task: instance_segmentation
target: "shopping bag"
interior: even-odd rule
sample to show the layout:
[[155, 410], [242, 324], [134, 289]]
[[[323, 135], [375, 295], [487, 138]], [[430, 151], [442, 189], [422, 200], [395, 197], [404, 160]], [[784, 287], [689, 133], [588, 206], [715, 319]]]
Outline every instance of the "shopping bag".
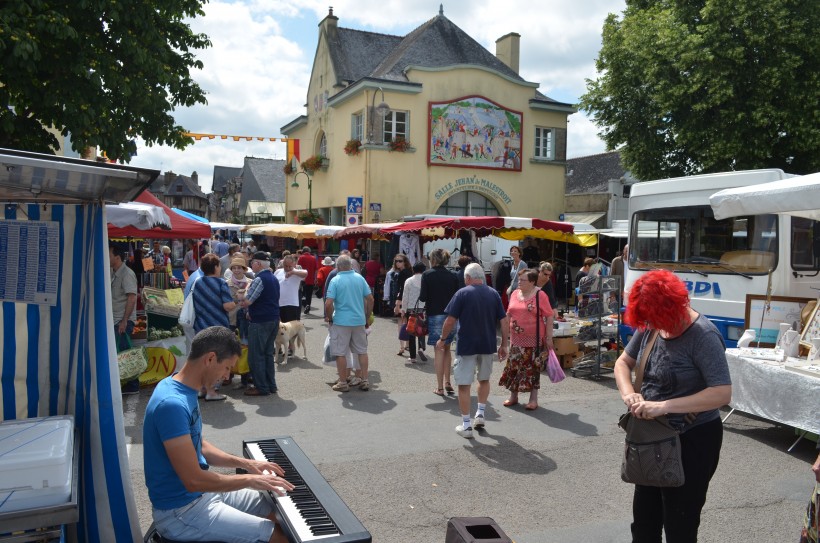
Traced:
[[117, 358], [120, 380], [123, 384], [136, 378], [146, 370], [147, 366], [147, 359], [145, 351], [143, 347], [133, 347], [129, 336], [124, 334], [127, 341], [128, 347], [117, 354]]
[[565, 374], [557, 357], [554, 350], [550, 348], [547, 364], [547, 372], [551, 382], [556, 383], [560, 382], [565, 379]]
[[196, 317], [193, 297], [196, 286], [197, 279], [192, 286], [191, 290], [187, 298], [185, 298], [178, 320], [178, 322], [185, 332], [193, 331], [194, 324]]
[[243, 375], [250, 372], [248, 360], [248, 345], [241, 345], [241, 354], [238, 359], [236, 363], [232, 369], [232, 373]]

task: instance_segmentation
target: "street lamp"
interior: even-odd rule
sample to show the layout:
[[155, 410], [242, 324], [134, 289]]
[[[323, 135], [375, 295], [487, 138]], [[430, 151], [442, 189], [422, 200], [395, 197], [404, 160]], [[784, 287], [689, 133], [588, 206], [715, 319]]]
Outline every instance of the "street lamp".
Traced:
[[293, 181], [291, 185], [292, 188], [299, 188], [299, 184], [296, 179], [301, 175], [306, 176], [307, 180], [307, 184], [309, 195], [308, 212], [312, 214], [312, 180], [310, 176], [306, 171], [302, 170], [297, 172], [294, 176]]
[[374, 91], [371, 102], [371, 111], [373, 111], [374, 115], [369, 115], [369, 126], [368, 143], [373, 143], [373, 136], [375, 121], [375, 114], [378, 114], [382, 118], [390, 111], [390, 107], [384, 100], [384, 90], [379, 86], [377, 90], [381, 92], [382, 100], [378, 106], [375, 106], [376, 91]]

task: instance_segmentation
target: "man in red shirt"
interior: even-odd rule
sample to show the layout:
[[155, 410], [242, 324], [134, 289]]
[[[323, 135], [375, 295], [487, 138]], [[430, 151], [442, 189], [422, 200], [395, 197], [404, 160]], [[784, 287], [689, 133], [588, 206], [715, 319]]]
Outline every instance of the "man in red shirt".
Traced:
[[315, 256], [311, 254], [311, 248], [306, 246], [302, 248], [302, 253], [297, 262], [298, 266], [307, 271], [307, 275], [304, 280], [302, 304], [304, 308], [304, 313], [307, 314], [311, 311], [311, 303], [314, 287], [316, 280], [316, 275], [318, 264]]

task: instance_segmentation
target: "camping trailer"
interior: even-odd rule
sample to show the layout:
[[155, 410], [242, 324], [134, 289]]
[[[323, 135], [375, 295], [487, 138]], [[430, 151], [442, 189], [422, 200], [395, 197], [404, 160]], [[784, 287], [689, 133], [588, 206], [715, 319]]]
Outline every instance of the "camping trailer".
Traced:
[[[709, 198], [722, 190], [777, 182], [788, 185], [799, 178], [791, 176], [778, 169], [767, 169], [702, 175], [638, 183], [632, 186], [629, 204], [629, 258], [624, 286], [627, 290], [643, 273], [656, 269], [670, 269], [687, 284], [693, 309], [705, 315], [717, 325], [729, 347], [734, 347], [745, 328], [747, 294], [765, 296], [769, 291], [772, 295], [812, 299], [818, 297], [818, 291], [811, 288], [820, 286], [820, 221], [786, 214], [750, 212], [746, 214], [717, 219]], [[748, 327], [757, 328], [758, 323], [750, 322]]]

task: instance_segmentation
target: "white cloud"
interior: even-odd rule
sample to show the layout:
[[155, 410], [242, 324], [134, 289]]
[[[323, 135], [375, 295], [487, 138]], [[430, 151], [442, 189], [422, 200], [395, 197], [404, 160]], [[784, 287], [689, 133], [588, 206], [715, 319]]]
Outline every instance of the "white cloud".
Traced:
[[[193, 76], [207, 92], [208, 105], [175, 111], [176, 122], [193, 132], [248, 136], [281, 137], [279, 128], [305, 112], [306, 92], [318, 35], [317, 25], [328, 13], [327, 2], [322, 0], [287, 1], [283, 0], [216, 0], [203, 5], [206, 15], [191, 22], [193, 31], [208, 34], [213, 46], [196, 54], [206, 67]], [[586, 0], [580, 5], [557, 0], [545, 0], [535, 5], [529, 0], [488, 0], [482, 3], [458, 1], [444, 3], [444, 15], [491, 51], [495, 52], [495, 40], [511, 31], [521, 34], [521, 57], [520, 72], [526, 80], [539, 83], [541, 92], [559, 101], [576, 103], [585, 89], [585, 78], [595, 78], [594, 61], [600, 47], [602, 25], [608, 13], [623, 11], [624, 1]], [[285, 143], [203, 140], [181, 151], [161, 146], [145, 147], [141, 142], [132, 165], [189, 175], [196, 170], [204, 191], [209, 193], [214, 165], [241, 167], [245, 156], [285, 158]], [[438, 14], [439, 2], [410, 2], [395, 0], [338, 0], [332, 3], [340, 26], [403, 36]], [[571, 157], [603, 152], [605, 147], [596, 134], [597, 128], [580, 112], [570, 117], [567, 154]]]

